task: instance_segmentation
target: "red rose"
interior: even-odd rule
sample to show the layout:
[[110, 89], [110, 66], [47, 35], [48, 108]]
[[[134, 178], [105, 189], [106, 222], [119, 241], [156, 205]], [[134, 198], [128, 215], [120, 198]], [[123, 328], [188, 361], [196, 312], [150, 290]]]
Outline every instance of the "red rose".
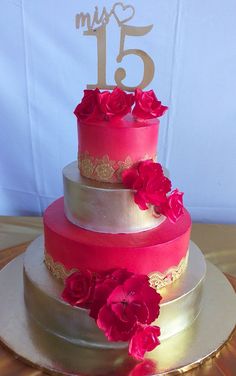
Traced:
[[131, 111], [131, 107], [134, 101], [134, 95], [125, 93], [124, 91], [117, 87], [111, 92], [108, 91], [100, 92], [98, 97], [101, 109], [101, 111], [105, 114], [108, 119], [115, 116], [119, 117], [123, 117], [124, 116]]
[[150, 359], [146, 359], [141, 362], [140, 362], [130, 371], [128, 376], [146, 376], [155, 375], [156, 373], [156, 365], [154, 361]]
[[73, 306], [83, 307], [84, 308], [88, 308], [90, 304], [93, 295], [94, 289], [94, 279], [93, 274], [88, 270], [83, 271], [79, 271], [72, 274], [65, 280], [65, 287], [62, 293], [61, 297], [67, 302]]
[[135, 193], [134, 194], [134, 202], [138, 205], [141, 210], [145, 210], [149, 209], [149, 206], [147, 205], [148, 201], [146, 196], [145, 191], [139, 190]]
[[137, 326], [137, 322], [134, 317], [130, 317], [130, 321], [123, 321], [119, 319], [115, 313], [114, 313], [109, 305], [103, 305], [99, 312], [97, 322], [98, 327], [103, 330], [105, 334], [109, 341], [129, 341], [135, 333]]
[[169, 221], [176, 222], [183, 213], [183, 193], [178, 191], [176, 188], [168, 197], [167, 195], [171, 189], [171, 183], [169, 179], [165, 177], [161, 165], [150, 160], [139, 162], [139, 163], [132, 167], [127, 169], [122, 172], [122, 181], [125, 187], [134, 190], [134, 200], [141, 210], [145, 210], [149, 208], [149, 205], [153, 205], [158, 213], [162, 214], [169, 218]]
[[125, 282], [132, 274], [125, 269], [114, 269], [112, 270], [106, 271], [98, 273], [96, 277], [96, 285], [94, 291], [94, 295], [93, 300], [90, 307], [90, 316], [97, 320], [100, 309], [106, 304], [108, 297], [113, 290], [119, 285]]
[[158, 176], [163, 175], [163, 170], [161, 164], [155, 162], [151, 159], [149, 159], [147, 160], [141, 161], [138, 165], [138, 170], [141, 177], [148, 179], [146, 178], [152, 177], [158, 175]]
[[150, 286], [148, 277], [144, 275], [133, 275], [124, 282], [123, 285], [118, 285], [110, 294], [105, 305], [101, 309], [98, 315], [97, 324], [105, 333], [109, 340], [129, 340], [136, 330], [138, 323], [149, 324], [157, 318], [159, 314], [159, 305], [161, 298], [159, 294]]
[[167, 199], [167, 200], [164, 204], [160, 206], [160, 212], [166, 216], [171, 222], [175, 223], [183, 213], [183, 193], [178, 191], [176, 188], [170, 195]]
[[125, 187], [131, 189], [135, 189], [142, 188], [143, 182], [141, 178], [140, 177], [139, 171], [136, 164], [136, 166], [131, 167], [123, 170], [122, 173], [122, 182]]
[[147, 119], [156, 118], [161, 116], [165, 113], [168, 108], [168, 107], [162, 105], [160, 101], [157, 98], [153, 90], [150, 90], [145, 92], [140, 89], [136, 89], [135, 94], [135, 105], [132, 112], [133, 116], [138, 117], [136, 118]]
[[163, 170], [160, 164], [156, 163], [151, 160], [141, 162], [134, 167], [124, 170], [122, 174], [122, 181], [125, 187], [135, 190], [134, 196], [134, 200], [141, 210], [145, 210], [148, 209], [148, 204], [158, 206], [164, 204], [166, 201], [166, 195], [171, 189], [171, 183], [169, 179], [164, 176]]
[[79, 272], [75, 272], [66, 279], [62, 298], [71, 305], [89, 309], [89, 313], [91, 317], [95, 318], [97, 325], [105, 334], [110, 341], [131, 341], [129, 349], [131, 354], [136, 358], [141, 359], [145, 351], [150, 351], [159, 343], [157, 340], [158, 332], [156, 327], [152, 328], [148, 326], [159, 316], [159, 305], [161, 297], [149, 284], [149, 280], [148, 276], [142, 275], [136, 275], [124, 269], [114, 269], [109, 271], [99, 272], [96, 275], [87, 270]]
[[100, 93], [99, 89], [94, 89], [96, 90], [84, 90], [84, 96], [81, 102], [77, 106], [74, 111], [74, 113], [79, 120], [86, 122], [93, 120], [97, 120], [102, 119], [103, 115], [100, 108], [98, 100], [99, 93]]
[[139, 326], [139, 327], [134, 335], [131, 339], [129, 345], [129, 354], [138, 359], [143, 360], [144, 356], [147, 351], [151, 351], [155, 348], [160, 344], [159, 338], [160, 334], [160, 328], [156, 326]]

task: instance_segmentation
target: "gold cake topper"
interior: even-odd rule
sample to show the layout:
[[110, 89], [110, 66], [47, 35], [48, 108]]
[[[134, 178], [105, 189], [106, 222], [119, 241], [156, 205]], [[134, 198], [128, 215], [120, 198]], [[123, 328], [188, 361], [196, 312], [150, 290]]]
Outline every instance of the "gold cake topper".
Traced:
[[[81, 12], [77, 14], [75, 20], [77, 29], [84, 28], [83, 35], [90, 36], [95, 36], [97, 39], [97, 83], [87, 85], [88, 90], [97, 88], [106, 89], [113, 89], [117, 86], [126, 91], [133, 91], [138, 87], [143, 89], [149, 85], [153, 79], [155, 68], [154, 62], [148, 53], [143, 50], [135, 48], [125, 49], [125, 42], [127, 37], [138, 37], [143, 36], [149, 33], [153, 27], [153, 25], [143, 26], [132, 26], [127, 24], [135, 15], [135, 8], [131, 5], [125, 5], [121, 2], [116, 2], [109, 12], [105, 6], [100, 12], [98, 6], [95, 6], [93, 14]], [[115, 85], [107, 84], [107, 77], [106, 65], [107, 61], [107, 48], [106, 27], [112, 17], [116, 20], [117, 24], [120, 29], [120, 37], [119, 50], [116, 59], [116, 63], [122, 63], [123, 59], [131, 55], [136, 55], [143, 63], [143, 74], [142, 79], [138, 82], [136, 86], [126, 86], [123, 82], [126, 77], [126, 70], [121, 67], [117, 68], [114, 74]]]

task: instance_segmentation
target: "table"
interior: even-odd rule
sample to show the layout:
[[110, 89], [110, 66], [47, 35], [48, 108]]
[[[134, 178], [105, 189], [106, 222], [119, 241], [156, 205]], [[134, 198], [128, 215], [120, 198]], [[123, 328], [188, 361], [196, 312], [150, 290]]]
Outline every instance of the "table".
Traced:
[[[236, 278], [232, 274], [236, 275], [236, 226], [218, 225], [193, 224], [192, 238], [200, 247], [203, 251], [206, 257], [226, 272], [227, 277], [236, 291]], [[42, 219], [35, 217], [0, 217], [0, 269], [12, 259], [23, 252], [26, 248], [29, 242], [39, 235], [42, 231]], [[186, 376], [236, 376], [236, 330], [230, 340], [217, 355], [216, 357], [207, 361], [197, 369], [185, 373]], [[21, 360], [17, 359], [7, 350], [0, 346], [0, 376], [46, 376], [46, 373], [32, 368], [26, 365]]]

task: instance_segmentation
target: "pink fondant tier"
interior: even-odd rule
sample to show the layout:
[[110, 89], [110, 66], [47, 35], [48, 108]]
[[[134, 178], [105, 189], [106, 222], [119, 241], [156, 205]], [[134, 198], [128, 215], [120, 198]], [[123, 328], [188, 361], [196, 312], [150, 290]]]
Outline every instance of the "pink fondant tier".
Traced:
[[121, 173], [123, 169], [129, 167], [140, 160], [151, 159], [156, 159], [159, 123], [159, 119], [154, 119], [142, 121], [135, 120], [131, 115], [127, 115], [124, 119], [111, 119], [108, 121], [98, 121], [89, 124], [78, 121], [78, 133], [79, 143], [78, 154], [80, 171], [83, 176], [100, 181], [111, 182], [121, 181]]
[[151, 230], [132, 234], [107, 234], [94, 232], [82, 229], [74, 225], [67, 220], [64, 214], [63, 198], [60, 198], [50, 205], [45, 212], [44, 217], [45, 249], [48, 258], [55, 263], [60, 263], [68, 272], [72, 269], [89, 269], [93, 271], [107, 270], [113, 268], [125, 268], [135, 273], [141, 273], [149, 275], [153, 273], [167, 273], [169, 269], [180, 265], [186, 258], [188, 252], [191, 224], [191, 219], [189, 214], [185, 209], [183, 214], [178, 221], [174, 224], [167, 219], [160, 225], [156, 228]]

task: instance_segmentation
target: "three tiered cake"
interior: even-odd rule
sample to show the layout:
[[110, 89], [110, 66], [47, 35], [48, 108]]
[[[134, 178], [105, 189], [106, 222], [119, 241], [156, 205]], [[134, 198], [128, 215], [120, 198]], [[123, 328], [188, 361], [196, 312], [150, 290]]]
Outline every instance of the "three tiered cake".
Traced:
[[[190, 243], [191, 217], [183, 206], [182, 193], [172, 188], [170, 180], [166, 177], [160, 164], [156, 162], [159, 122], [158, 118], [167, 110], [156, 97], [153, 91], [144, 92], [138, 89], [134, 94], [128, 94], [118, 88], [112, 91], [86, 90], [82, 102], [74, 109], [78, 120], [78, 134], [79, 138], [78, 161], [70, 164], [63, 169], [64, 197], [53, 202], [44, 213], [44, 237], [33, 242], [26, 253], [24, 263], [24, 284], [26, 305], [31, 317], [45, 330], [76, 344], [90, 347], [117, 348], [129, 345], [129, 353], [138, 359], [142, 359], [146, 351], [151, 351], [162, 341], [190, 325], [199, 313], [201, 305], [201, 291], [204, 280], [205, 266], [204, 258]], [[201, 277], [194, 278], [194, 266], [200, 262], [203, 272]], [[185, 287], [176, 289], [181, 284]]]

